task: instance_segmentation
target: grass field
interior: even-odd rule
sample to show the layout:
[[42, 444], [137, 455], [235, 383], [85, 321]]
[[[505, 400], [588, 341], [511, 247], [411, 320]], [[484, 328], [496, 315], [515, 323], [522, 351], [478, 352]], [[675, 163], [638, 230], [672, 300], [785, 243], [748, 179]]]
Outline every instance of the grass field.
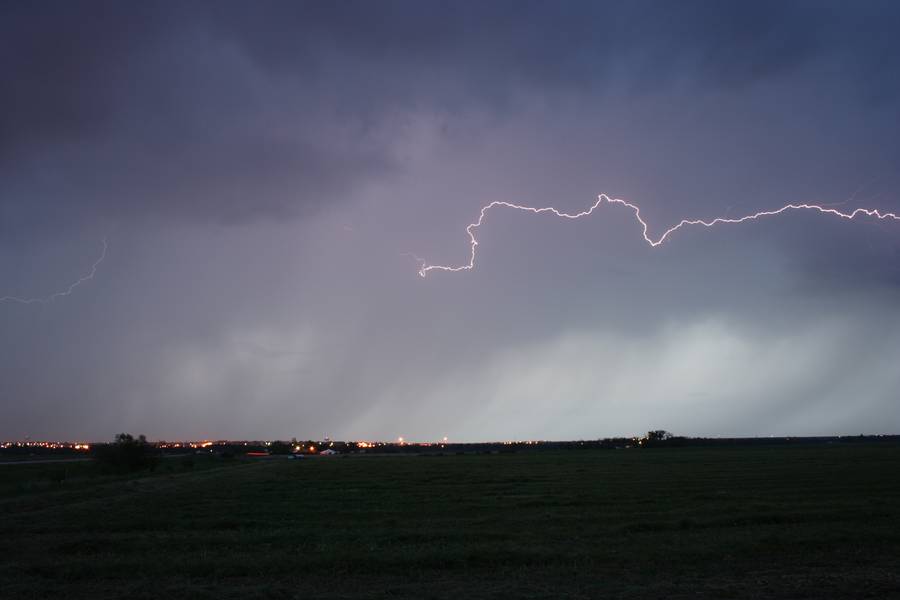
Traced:
[[892, 445], [834, 445], [800, 447], [698, 448], [483, 455], [316, 458], [296, 461], [268, 460], [138, 478], [96, 478], [23, 488], [18, 466], [0, 467], [0, 553], [0, 594], [3, 598], [92, 597], [163, 598], [527, 598], [662, 597], [749, 598], [900, 597], [900, 447]]

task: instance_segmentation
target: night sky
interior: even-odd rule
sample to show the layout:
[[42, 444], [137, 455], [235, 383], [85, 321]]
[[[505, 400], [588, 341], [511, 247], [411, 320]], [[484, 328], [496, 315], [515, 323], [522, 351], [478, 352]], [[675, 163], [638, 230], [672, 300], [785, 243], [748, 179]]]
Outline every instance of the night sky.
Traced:
[[469, 250], [465, 227], [493, 200], [579, 212], [604, 193], [636, 204], [656, 236], [683, 218], [735, 217], [799, 202], [900, 212], [900, 5], [896, 2], [424, 2], [5, 2], [0, 9], [0, 296], [36, 298], [58, 293], [89, 272], [106, 239], [109, 248], [94, 277], [48, 303], [0, 301], [0, 438], [110, 439], [119, 430], [146, 434], [150, 439], [291, 438], [449, 440], [586, 439], [664, 429], [683, 435], [736, 436], [898, 433], [900, 422], [900, 223], [795, 212], [744, 224], [682, 230], [657, 249], [646, 244], [632, 212], [609, 204], [576, 221], [495, 208], [481, 226], [475, 270], [420, 276], [412, 253], [434, 264], [465, 264]]

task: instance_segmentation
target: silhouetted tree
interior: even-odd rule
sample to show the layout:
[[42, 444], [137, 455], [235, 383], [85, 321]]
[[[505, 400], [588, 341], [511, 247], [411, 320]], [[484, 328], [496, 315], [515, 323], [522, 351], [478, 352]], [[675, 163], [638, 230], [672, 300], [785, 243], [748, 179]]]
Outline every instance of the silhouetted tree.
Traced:
[[281, 441], [273, 441], [269, 446], [270, 453], [274, 455], [287, 454], [291, 453], [293, 447]]
[[647, 432], [646, 439], [652, 442], [659, 442], [668, 440], [672, 438], [673, 434], [665, 430], [653, 430]]
[[144, 435], [140, 435], [135, 439], [131, 434], [121, 433], [116, 435], [113, 443], [96, 446], [93, 457], [101, 469], [124, 473], [148, 469], [152, 471], [157, 466], [159, 459], [159, 454], [156, 448], [148, 443]]

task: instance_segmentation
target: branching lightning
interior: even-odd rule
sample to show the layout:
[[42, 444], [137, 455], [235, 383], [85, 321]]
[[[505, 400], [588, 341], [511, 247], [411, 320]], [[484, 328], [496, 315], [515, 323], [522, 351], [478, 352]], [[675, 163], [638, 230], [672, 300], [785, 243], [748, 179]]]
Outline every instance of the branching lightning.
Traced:
[[758, 212], [737, 218], [718, 217], [711, 220], [693, 219], [683, 219], [675, 225], [666, 230], [656, 239], [650, 236], [648, 223], [642, 218], [639, 206], [618, 198], [613, 198], [601, 193], [596, 202], [587, 209], [577, 213], [566, 213], [554, 207], [530, 207], [503, 201], [494, 201], [481, 208], [478, 219], [466, 227], [470, 245], [469, 263], [455, 266], [428, 264], [424, 259], [411, 255], [420, 264], [419, 275], [424, 278], [431, 271], [459, 272], [474, 269], [478, 242], [475, 232], [483, 223], [488, 212], [495, 207], [509, 208], [538, 214], [549, 213], [557, 217], [573, 220], [589, 216], [603, 203], [620, 205], [632, 211], [642, 230], [643, 239], [653, 248], [660, 246], [675, 232], [684, 227], [699, 225], [709, 228], [719, 224], [737, 224], [791, 211], [813, 211], [849, 220], [863, 215], [881, 220], [893, 220], [900, 221], [900, 216], [891, 212], [882, 212], [876, 209], [857, 208], [851, 212], [843, 212], [825, 205], [805, 204], [789, 204], [777, 209]]
[[102, 242], [102, 250], [100, 255], [93, 263], [89, 272], [79, 278], [64, 289], [46, 296], [26, 298], [27, 297], [6, 296], [0, 297], [0, 303], [5, 302], [10, 302], [22, 304], [47, 304], [58, 298], [69, 296], [76, 288], [93, 279], [99, 266], [106, 257], [108, 247], [108, 243], [105, 237]]

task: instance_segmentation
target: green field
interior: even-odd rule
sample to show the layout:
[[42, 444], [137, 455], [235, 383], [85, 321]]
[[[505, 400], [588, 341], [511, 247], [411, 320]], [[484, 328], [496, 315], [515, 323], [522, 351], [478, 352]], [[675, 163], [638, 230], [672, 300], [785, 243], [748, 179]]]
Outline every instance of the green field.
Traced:
[[248, 462], [134, 478], [71, 478], [61, 482], [26, 487], [15, 469], [31, 468], [39, 478], [38, 465], [0, 467], [0, 503], [0, 598], [97, 597], [160, 598], [587, 598], [602, 597], [747, 598], [900, 597], [900, 447], [893, 445], [830, 445], [799, 447], [679, 448], [440, 456], [340, 457]]

